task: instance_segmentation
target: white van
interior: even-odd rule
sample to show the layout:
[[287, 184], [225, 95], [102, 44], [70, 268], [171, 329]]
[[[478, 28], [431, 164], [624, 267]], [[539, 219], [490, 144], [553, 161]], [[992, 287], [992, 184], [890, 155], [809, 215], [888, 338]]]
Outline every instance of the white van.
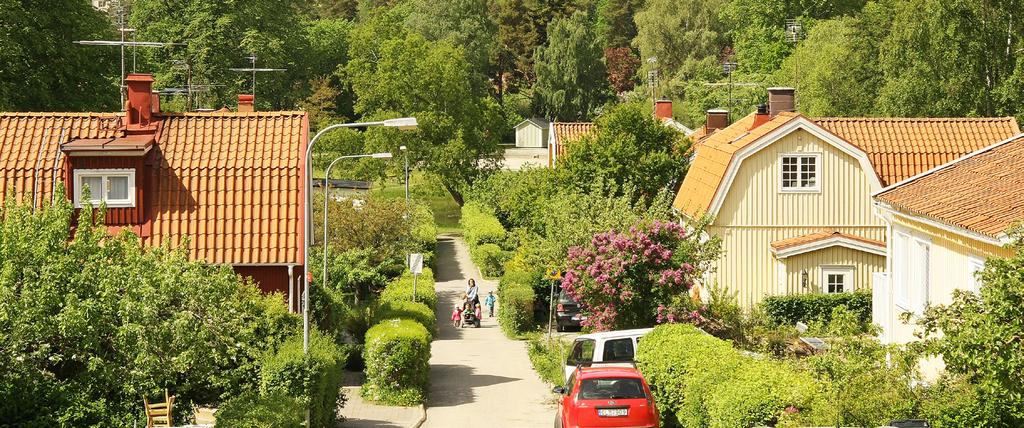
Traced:
[[563, 380], [569, 378], [578, 366], [589, 366], [596, 362], [632, 364], [639, 339], [654, 329], [650, 328], [612, 331], [580, 335], [573, 342], [565, 362]]

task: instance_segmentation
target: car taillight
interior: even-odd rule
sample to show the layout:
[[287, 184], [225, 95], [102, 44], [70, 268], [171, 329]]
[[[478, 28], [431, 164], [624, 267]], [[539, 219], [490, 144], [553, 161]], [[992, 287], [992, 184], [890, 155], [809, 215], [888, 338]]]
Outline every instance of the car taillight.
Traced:
[[563, 304], [558, 304], [557, 307], [557, 311], [562, 312], [564, 311], [564, 307]]

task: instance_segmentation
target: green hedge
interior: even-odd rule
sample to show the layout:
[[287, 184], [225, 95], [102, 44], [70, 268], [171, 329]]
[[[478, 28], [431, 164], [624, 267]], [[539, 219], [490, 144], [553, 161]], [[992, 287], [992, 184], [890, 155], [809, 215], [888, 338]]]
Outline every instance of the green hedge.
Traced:
[[841, 306], [856, 314], [861, 322], [866, 324], [871, 322], [871, 296], [870, 292], [859, 291], [851, 293], [840, 293], [826, 294], [822, 293], [774, 296], [767, 297], [762, 301], [761, 306], [769, 320], [777, 325], [786, 325], [791, 326], [798, 322], [819, 322], [825, 324], [830, 322], [834, 308]]
[[460, 224], [463, 230], [463, 235], [468, 245], [472, 248], [482, 244], [490, 243], [499, 245], [504, 244], [506, 236], [506, 231], [504, 227], [496, 217], [493, 210], [489, 207], [477, 202], [469, 202], [464, 205], [461, 210], [461, 215]]
[[311, 427], [333, 428], [338, 421], [337, 410], [344, 402], [344, 396], [340, 393], [342, 372], [348, 356], [348, 351], [334, 343], [332, 339], [313, 329], [310, 333], [310, 343], [308, 355], [303, 351], [303, 338], [299, 335], [289, 338], [277, 351], [266, 355], [260, 369], [260, 396], [272, 396], [276, 394], [285, 394], [291, 397], [297, 397], [302, 406], [311, 408]]
[[402, 301], [386, 301], [381, 303], [375, 308], [373, 316], [373, 323], [376, 324], [389, 319], [406, 319], [414, 321], [425, 327], [432, 339], [437, 323], [436, 316], [433, 310], [425, 304], [420, 302]]
[[490, 243], [482, 244], [470, 249], [471, 257], [480, 268], [483, 276], [490, 277], [498, 277], [502, 275], [504, 270], [504, 264], [511, 256], [510, 252], [504, 251], [500, 246]]
[[508, 336], [513, 338], [531, 329], [533, 325], [535, 294], [532, 284], [536, 274], [531, 272], [509, 271], [500, 279], [498, 291], [498, 319], [503, 332]]
[[690, 325], [682, 324], [660, 325], [640, 342], [636, 359], [638, 367], [650, 384], [656, 387], [655, 398], [662, 417], [663, 426], [670, 427], [702, 426], [711, 428], [742, 427], [777, 424], [787, 417], [785, 410], [791, 406], [802, 413], [810, 408], [816, 397], [818, 386], [812, 377], [779, 361], [757, 358], [742, 354], [729, 343], [706, 334]]
[[414, 321], [406, 319], [393, 319], [384, 321], [370, 329], [366, 334], [364, 354], [366, 380], [360, 392], [365, 399], [390, 405], [414, 405], [424, 402], [429, 370], [430, 344], [429, 333], [423, 326]]
[[257, 391], [248, 391], [222, 404], [216, 412], [216, 426], [230, 428], [301, 428], [304, 422], [304, 408], [300, 401], [281, 391], [276, 391], [263, 396]]
[[[413, 275], [409, 272], [405, 272], [403, 275], [391, 281], [382, 292], [379, 298], [380, 303], [393, 302], [411, 302], [413, 295]], [[436, 309], [437, 301], [437, 297], [434, 285], [435, 284], [432, 270], [428, 267], [424, 267], [422, 272], [416, 281], [416, 301], [424, 303], [432, 310]]]

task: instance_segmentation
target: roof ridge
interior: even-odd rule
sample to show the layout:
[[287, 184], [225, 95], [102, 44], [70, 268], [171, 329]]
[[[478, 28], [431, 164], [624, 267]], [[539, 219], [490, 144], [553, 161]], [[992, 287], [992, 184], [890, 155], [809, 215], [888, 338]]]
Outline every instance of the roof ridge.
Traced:
[[925, 122], [938, 122], [942, 121], [951, 122], [974, 122], [983, 121], [987, 122], [1008, 121], [1015, 121], [1016, 117], [1010, 116], [976, 117], [835, 117], [815, 117], [810, 119], [816, 122], [821, 121], [866, 121], [889, 122], [910, 122], [914, 121]]

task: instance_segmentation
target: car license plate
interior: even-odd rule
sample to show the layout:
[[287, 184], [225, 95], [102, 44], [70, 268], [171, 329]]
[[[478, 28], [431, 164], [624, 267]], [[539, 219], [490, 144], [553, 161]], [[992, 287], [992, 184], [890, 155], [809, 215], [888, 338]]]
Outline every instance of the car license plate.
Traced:
[[617, 408], [615, 409], [598, 409], [598, 416], [603, 417], [623, 417], [628, 415], [628, 408]]
[[579, 321], [583, 319], [583, 317], [579, 314], [573, 315], [571, 319], [574, 321]]

